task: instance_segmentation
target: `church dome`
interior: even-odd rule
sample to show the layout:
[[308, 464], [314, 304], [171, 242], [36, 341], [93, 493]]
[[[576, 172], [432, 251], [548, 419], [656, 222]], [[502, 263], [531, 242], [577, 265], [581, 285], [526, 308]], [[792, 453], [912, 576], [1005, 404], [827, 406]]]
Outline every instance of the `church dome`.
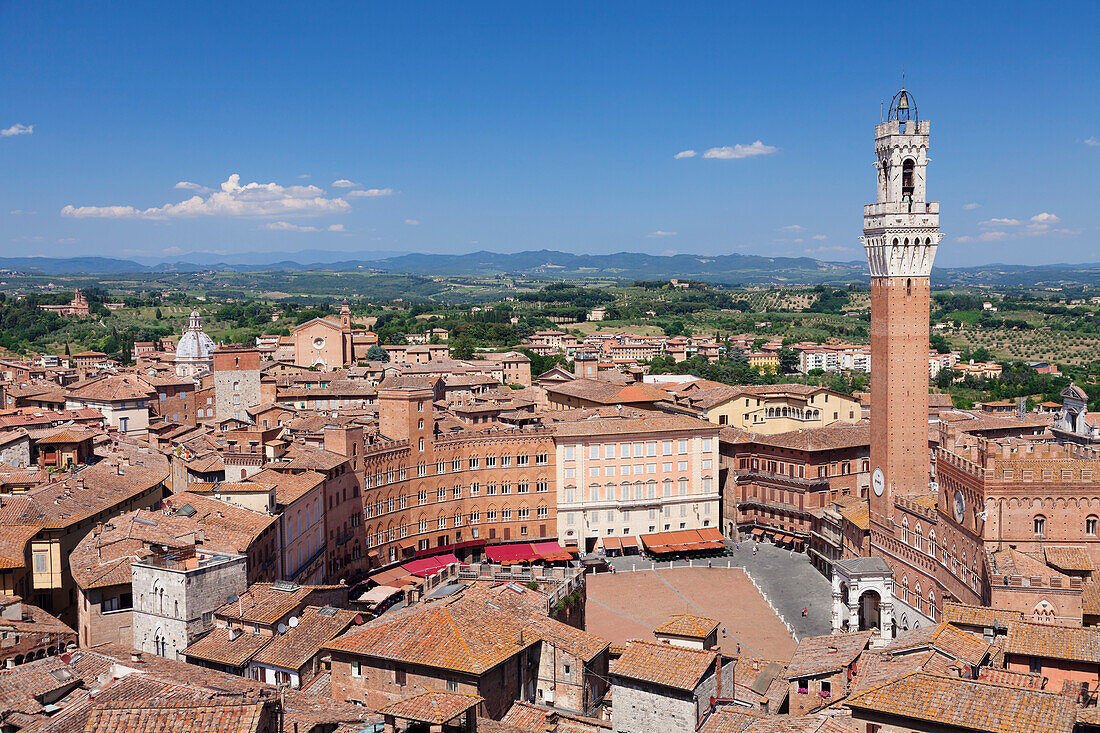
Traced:
[[902, 88], [893, 98], [889, 109], [888, 120], [892, 121], [896, 120], [901, 122], [917, 120], [917, 108], [914, 100], [911, 94], [906, 89]]
[[211, 359], [215, 346], [214, 340], [202, 330], [201, 316], [196, 309], [191, 314], [188, 327], [180, 338], [176, 352], [176, 360], [202, 360]]

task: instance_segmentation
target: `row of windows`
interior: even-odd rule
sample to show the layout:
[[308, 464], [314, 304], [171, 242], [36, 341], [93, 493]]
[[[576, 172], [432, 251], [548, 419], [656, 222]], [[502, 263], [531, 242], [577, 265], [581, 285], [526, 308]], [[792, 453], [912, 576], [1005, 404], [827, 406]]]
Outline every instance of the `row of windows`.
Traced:
[[[625, 482], [621, 485], [609, 484], [602, 486], [594, 483], [588, 487], [588, 501], [597, 501], [656, 499], [658, 485], [656, 481], [651, 481], [645, 484], [639, 483], [631, 484]], [[673, 483], [672, 479], [666, 479], [661, 485], [661, 497], [673, 497]], [[566, 487], [563, 492], [563, 502], [568, 503], [576, 503], [576, 488]], [[688, 494], [689, 486], [688, 478], [681, 478], [677, 483], [677, 495], [684, 496]], [[700, 488], [705, 493], [712, 491], [713, 483], [712, 477], [704, 477], [701, 481]]]
[[[451, 516], [440, 516], [434, 520], [420, 519], [412, 530], [414, 525], [408, 524], [373, 532], [367, 534], [367, 547], [373, 547], [407, 537], [410, 532], [419, 533], [480, 524], [529, 520], [532, 516], [530, 507], [522, 507], [515, 510], [510, 509], [478, 511], [473, 511], [468, 514], [455, 514]], [[534, 516], [539, 519], [549, 518], [549, 508], [545, 506], [536, 507]]]
[[[647, 442], [626, 442], [619, 444], [614, 443], [589, 445], [588, 456], [590, 460], [609, 459], [639, 457], [654, 457], [658, 455], [658, 441], [649, 441]], [[673, 455], [675, 446], [677, 454], [688, 454], [688, 439], [679, 439], [678, 441], [670, 440], [661, 441], [660, 455]], [[571, 461], [576, 459], [576, 445], [564, 445], [564, 460]], [[702, 452], [712, 452], [712, 438], [706, 437], [702, 439]]]
[[[1046, 517], [1040, 514], [1033, 517], [1033, 532], [1036, 537], [1041, 538], [1046, 537]], [[1089, 515], [1085, 520], [1084, 525], [1085, 535], [1093, 537], [1097, 536], [1098, 522], [1098, 518], [1094, 515]]]
[[[805, 478], [806, 464], [792, 463], [755, 457], [741, 457], [738, 462], [738, 469], [743, 470], [764, 471], [775, 474], [786, 475], [792, 477]], [[817, 477], [824, 478], [841, 475], [850, 475], [853, 471], [853, 461], [846, 461], [838, 464], [829, 464], [817, 466]], [[862, 459], [859, 464], [859, 470], [865, 473], [869, 471], [869, 459]]]
[[[540, 466], [549, 465], [549, 454], [535, 454], [537, 455], [497, 456], [484, 456], [484, 468], [509, 467], [514, 466], [521, 467], [532, 465]], [[435, 466], [437, 475], [459, 472], [463, 470], [476, 470], [482, 468], [482, 457], [473, 456], [468, 459], [455, 459], [448, 461], [438, 461]], [[367, 489], [380, 487], [392, 483], [406, 480], [407, 474], [405, 467], [368, 474], [365, 480]], [[417, 464], [416, 473], [418, 477], [428, 476], [428, 464]]]
[[931, 620], [935, 621], [936, 616], [935, 595], [934, 591], [929, 589], [926, 600], [922, 595], [921, 583], [918, 580], [915, 584], [914, 591], [910, 592], [909, 580], [907, 575], [902, 578], [903, 600], [921, 612], [926, 614]]
[[[523, 481], [518, 483], [486, 484], [473, 483], [469, 486], [440, 487], [432, 491], [421, 489], [415, 496], [415, 504], [413, 495], [404, 495], [376, 500], [365, 505], [366, 517], [374, 517], [406, 509], [409, 505], [424, 505], [429, 503], [461, 499], [466, 495], [472, 498], [483, 495], [490, 496], [511, 494], [514, 488], [516, 494], [525, 494], [531, 491], [531, 482]], [[548, 493], [549, 483], [543, 479], [534, 483], [535, 493]]]
[[[612, 465], [603, 465], [603, 476], [615, 476], [617, 472], [622, 476], [652, 474], [658, 473], [657, 463], [647, 463], [645, 464], [629, 464], [620, 466]], [[589, 478], [598, 478], [601, 473], [601, 466], [590, 466], [588, 473]], [[669, 461], [661, 463], [661, 473], [668, 473], [673, 471], [673, 462]], [[576, 468], [564, 468], [564, 478], [569, 479], [576, 478]], [[714, 462], [710, 459], [703, 459], [701, 463], [701, 470], [712, 470]], [[677, 465], [677, 471], [688, 471], [688, 461], [679, 461]]]

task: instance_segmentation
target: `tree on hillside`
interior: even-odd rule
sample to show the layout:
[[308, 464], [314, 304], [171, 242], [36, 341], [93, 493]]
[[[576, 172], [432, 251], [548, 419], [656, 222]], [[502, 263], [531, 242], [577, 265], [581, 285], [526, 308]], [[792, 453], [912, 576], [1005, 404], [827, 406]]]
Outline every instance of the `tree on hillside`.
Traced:
[[365, 355], [368, 361], [372, 361], [389, 362], [389, 353], [382, 346], [375, 344], [368, 349]]

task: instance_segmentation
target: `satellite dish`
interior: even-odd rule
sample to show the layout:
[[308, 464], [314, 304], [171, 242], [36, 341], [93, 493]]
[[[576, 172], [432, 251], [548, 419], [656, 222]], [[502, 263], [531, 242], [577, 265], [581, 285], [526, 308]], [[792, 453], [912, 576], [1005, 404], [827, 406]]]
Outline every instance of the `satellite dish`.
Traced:
[[281, 635], [286, 633], [287, 629], [286, 625], [282, 624], [284, 623], [279, 623], [277, 627], [277, 632]]
[[354, 617], [353, 622], [355, 625], [359, 625], [364, 624], [365, 620], [362, 614], [358, 614]]
[[299, 623], [299, 619], [297, 617], [291, 616], [288, 621], [290, 627], [293, 628], [297, 627]]
[[70, 664], [72, 656], [70, 653], [65, 653], [60, 656], [60, 660], [65, 664]]
[[231, 603], [235, 602], [239, 600], [239, 596], [237, 594], [233, 594], [227, 597], [227, 603]]

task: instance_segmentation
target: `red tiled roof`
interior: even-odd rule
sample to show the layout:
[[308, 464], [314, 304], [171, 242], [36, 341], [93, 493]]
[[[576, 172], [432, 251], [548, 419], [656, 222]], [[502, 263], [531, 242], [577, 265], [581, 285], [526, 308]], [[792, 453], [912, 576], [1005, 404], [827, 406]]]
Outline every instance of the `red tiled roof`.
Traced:
[[269, 702], [242, 703], [237, 699], [227, 703], [215, 699], [206, 701], [187, 700], [177, 701], [160, 700], [144, 702], [128, 700], [110, 702], [93, 710], [84, 729], [84, 733], [248, 733], [261, 730], [265, 720], [273, 716]]
[[1069, 698], [1051, 693], [917, 672], [848, 698], [846, 705], [857, 710], [868, 710], [953, 728], [995, 733], [1033, 733], [1037, 731], [1069, 733], [1073, 730], [1076, 718], [1074, 702]]
[[712, 651], [691, 649], [669, 645], [639, 641], [631, 641], [622, 655], [611, 668], [610, 674], [688, 691], [693, 691], [715, 663], [719, 653]]
[[429, 691], [402, 699], [380, 708], [379, 713], [402, 719], [439, 725], [449, 722], [482, 702], [481, 696], [455, 692]]
[[717, 620], [702, 616], [687, 614], [675, 614], [662, 624], [653, 630], [655, 634], [662, 634], [693, 638], [704, 639], [717, 629], [720, 624]]

